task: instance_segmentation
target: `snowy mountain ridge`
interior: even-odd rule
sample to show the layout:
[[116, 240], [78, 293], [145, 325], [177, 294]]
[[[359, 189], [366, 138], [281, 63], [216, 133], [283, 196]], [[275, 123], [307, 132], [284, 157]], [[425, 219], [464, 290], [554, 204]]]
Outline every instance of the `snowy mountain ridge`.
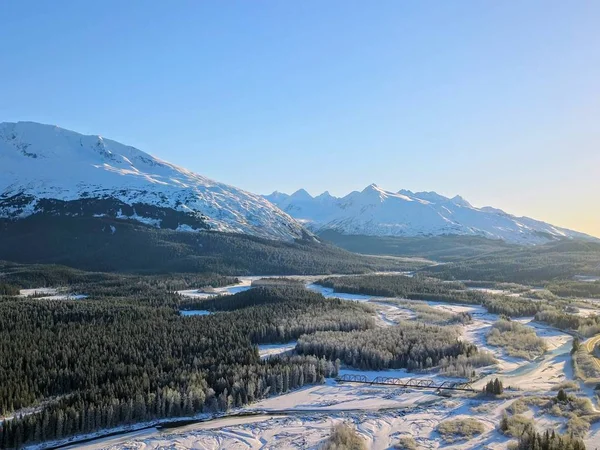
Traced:
[[0, 123], [0, 218], [17, 219], [40, 213], [74, 215], [106, 216], [134, 220], [158, 227], [187, 231], [206, 229], [224, 232], [242, 233], [276, 240], [291, 240], [307, 236], [306, 231], [295, 220], [262, 197], [225, 184], [214, 181], [185, 169], [161, 160], [139, 150], [99, 136], [88, 136], [54, 126], [28, 122]]
[[392, 192], [384, 190], [373, 183], [360, 192], [354, 191], [341, 198], [332, 196], [327, 192], [313, 198], [304, 188], [290, 195], [276, 192], [264, 197], [315, 232], [331, 229], [347, 235], [396, 236], [477, 235], [492, 239], [500, 239], [510, 243], [525, 244], [541, 244], [558, 238], [572, 238], [595, 239], [586, 234], [554, 226], [547, 223], [526, 217], [517, 217], [492, 207], [476, 208], [459, 195], [449, 198], [433, 192], [414, 192], [407, 190]]

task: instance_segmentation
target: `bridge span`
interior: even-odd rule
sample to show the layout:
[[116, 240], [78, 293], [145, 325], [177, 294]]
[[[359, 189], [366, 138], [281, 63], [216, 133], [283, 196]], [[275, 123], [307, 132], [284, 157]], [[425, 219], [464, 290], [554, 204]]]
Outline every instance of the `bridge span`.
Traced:
[[405, 378], [396, 378], [379, 376], [370, 381], [365, 375], [353, 374], [345, 374], [335, 379], [337, 382], [360, 383], [374, 385], [383, 385], [416, 389], [429, 389], [438, 391], [449, 390], [475, 392], [470, 381], [444, 381], [441, 383], [431, 379]]

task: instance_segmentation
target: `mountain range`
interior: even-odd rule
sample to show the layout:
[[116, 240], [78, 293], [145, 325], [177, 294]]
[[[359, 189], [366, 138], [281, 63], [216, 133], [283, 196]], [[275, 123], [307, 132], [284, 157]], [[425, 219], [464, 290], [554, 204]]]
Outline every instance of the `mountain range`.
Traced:
[[[336, 272], [347, 273], [384, 270], [407, 270], [413, 265], [381, 258], [368, 258], [320, 241], [299, 223], [263, 197], [208, 178], [154, 157], [135, 148], [98, 136], [88, 136], [54, 126], [28, 122], [0, 123], [0, 260], [22, 263], [60, 264], [92, 271], [160, 272], [207, 272], [236, 275], [245, 274], [319, 274]], [[40, 280], [38, 285], [45, 285], [46, 280]]]
[[[218, 256], [218, 265], [231, 263], [223, 254], [235, 255], [240, 249], [258, 245], [255, 241], [239, 241], [240, 237], [262, 239], [253, 262], [244, 261], [243, 269], [267, 262], [267, 254], [281, 254], [283, 247], [269, 243], [318, 243], [316, 234], [331, 231], [347, 236], [391, 236], [395, 237], [474, 236], [498, 240], [513, 244], [539, 244], [566, 238], [593, 239], [586, 235], [525, 217], [517, 217], [491, 207], [477, 208], [460, 196], [448, 198], [434, 192], [386, 191], [374, 184], [340, 198], [324, 193], [315, 198], [302, 189], [291, 195], [276, 192], [267, 196], [261, 196], [205, 177], [152, 156], [140, 150], [100, 136], [88, 136], [54, 126], [28, 122], [0, 123], [0, 259], [55, 262], [69, 261], [75, 253], [85, 260], [86, 267], [94, 269], [94, 257], [101, 254], [104, 262], [111, 259], [111, 250], [119, 242], [121, 254], [141, 246], [160, 246], [159, 258], [166, 258], [183, 271], [182, 256], [201, 259], [205, 267], [213, 267]], [[310, 253], [320, 252], [325, 268], [333, 261], [346, 261], [349, 265], [361, 264], [352, 255], [321, 246], [302, 249], [302, 264], [309, 268]], [[269, 271], [278, 268], [277, 257], [269, 256]], [[291, 268], [298, 249], [290, 247], [288, 260]], [[88, 249], [75, 245], [74, 238], [86, 243]], [[140, 254], [137, 264], [142, 260], [144, 268], [150, 267]], [[236, 238], [217, 238], [218, 233]], [[29, 248], [32, 240], [36, 241], [36, 248]], [[119, 239], [109, 237], [118, 231]], [[208, 238], [205, 232], [217, 232]], [[131, 242], [124, 241], [126, 232]], [[21, 257], [28, 250], [29, 258]], [[138, 224], [135, 228], [123, 224]]]
[[450, 235], [479, 236], [491, 239], [499, 239], [509, 243], [520, 244], [540, 244], [564, 238], [594, 239], [586, 234], [552, 225], [544, 222], [526, 217], [517, 217], [496, 208], [489, 207], [477, 208], [460, 196], [449, 198], [433, 192], [413, 192], [406, 190], [391, 192], [372, 184], [361, 191], [354, 191], [343, 197], [335, 197], [326, 192], [315, 197], [311, 196], [306, 190], [301, 189], [290, 195], [278, 192], [274, 192], [264, 197], [314, 232], [318, 233], [330, 230], [346, 235], [413, 237]]

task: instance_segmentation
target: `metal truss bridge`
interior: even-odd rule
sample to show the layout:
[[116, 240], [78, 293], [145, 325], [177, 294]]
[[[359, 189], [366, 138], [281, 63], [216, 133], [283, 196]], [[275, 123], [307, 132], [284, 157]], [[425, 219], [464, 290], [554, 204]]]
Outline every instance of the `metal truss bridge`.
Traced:
[[364, 375], [345, 374], [335, 379], [338, 382], [360, 383], [374, 385], [383, 385], [416, 389], [429, 389], [438, 391], [449, 390], [475, 392], [470, 381], [466, 382], [462, 381], [445, 381], [441, 383], [436, 383], [436, 381], [431, 379], [405, 378], [384, 377], [380, 376], [370, 380]]

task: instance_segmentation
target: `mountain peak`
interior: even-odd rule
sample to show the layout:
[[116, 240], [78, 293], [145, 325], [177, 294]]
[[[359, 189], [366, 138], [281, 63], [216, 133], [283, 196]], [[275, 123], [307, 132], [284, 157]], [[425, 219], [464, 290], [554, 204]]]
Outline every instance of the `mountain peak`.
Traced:
[[305, 189], [301, 188], [294, 192], [290, 197], [292, 197], [296, 199], [313, 199], [313, 198]]
[[371, 183], [371, 184], [365, 187], [361, 192], [362, 193], [372, 193], [383, 194], [387, 194], [386, 191], [385, 191], [376, 184], [375, 183]]
[[472, 205], [465, 199], [461, 196], [460, 195], [456, 195], [451, 199], [453, 203], [458, 204], [456, 205], [472, 208]]
[[265, 198], [272, 203], [276, 204], [290, 197], [288, 194], [277, 191], [273, 191], [272, 193], [268, 195], [264, 195]]
[[361, 191], [360, 195], [369, 199], [375, 199], [380, 202], [384, 200], [389, 194], [374, 183], [372, 183]]
[[326, 199], [332, 199], [336, 198], [332, 196], [329, 192], [330, 191], [324, 191], [324, 192], [314, 198], [317, 199], [323, 200]]

